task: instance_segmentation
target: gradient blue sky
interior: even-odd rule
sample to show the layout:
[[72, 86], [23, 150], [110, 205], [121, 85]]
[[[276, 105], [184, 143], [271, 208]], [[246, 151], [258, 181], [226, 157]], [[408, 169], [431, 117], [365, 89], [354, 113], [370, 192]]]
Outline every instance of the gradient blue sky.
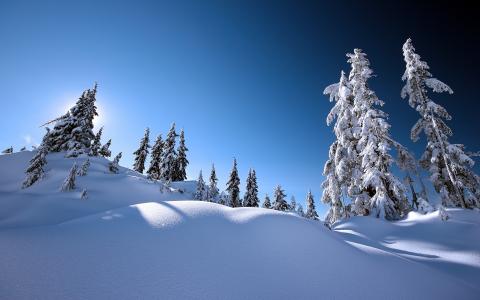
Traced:
[[409, 140], [409, 131], [418, 116], [399, 96], [404, 68], [401, 47], [407, 37], [412, 37], [419, 53], [428, 61], [435, 76], [451, 85], [456, 94], [435, 98], [455, 116], [450, 124], [455, 133], [453, 141], [464, 143], [472, 150], [480, 150], [478, 112], [478, 63], [479, 30], [475, 23], [473, 10], [458, 6], [451, 8], [439, 1], [435, 7], [405, 2], [393, 5], [361, 1], [345, 1], [338, 3], [313, 3], [297, 1], [24, 1], [0, 0], [0, 76], [1, 98], [0, 139], [2, 148], [12, 145], [17, 149], [24, 145], [38, 143], [44, 133], [39, 125], [65, 112], [83, 90], [99, 82], [98, 103], [101, 116], [96, 125], [104, 125], [104, 138], [112, 138], [112, 152], [123, 151], [122, 165], [131, 166], [135, 150], [145, 128], [150, 127], [153, 140], [158, 133], [165, 134], [172, 122], [185, 129], [190, 163], [187, 176], [194, 180], [202, 168], [208, 175], [212, 162], [216, 165], [222, 189], [230, 170], [233, 157], [237, 157], [243, 190], [248, 169], [253, 166], [257, 170], [262, 201], [265, 193], [272, 194], [275, 184], [282, 184], [289, 197], [293, 195], [302, 203], [308, 188], [314, 192], [321, 214], [325, 208], [320, 203], [322, 171], [333, 138], [332, 129], [326, 126], [325, 118], [332, 105], [322, 93], [325, 86], [338, 80], [341, 69], [349, 71], [344, 54], [360, 47], [368, 54], [377, 77], [371, 81], [371, 86], [386, 103], [384, 109], [391, 115], [392, 135], [419, 155], [425, 141], [414, 144]]

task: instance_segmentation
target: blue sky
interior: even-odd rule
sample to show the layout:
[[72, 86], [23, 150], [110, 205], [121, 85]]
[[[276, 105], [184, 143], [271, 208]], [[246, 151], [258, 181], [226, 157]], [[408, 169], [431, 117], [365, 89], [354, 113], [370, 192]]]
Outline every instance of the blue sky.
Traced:
[[372, 80], [371, 86], [386, 103], [384, 110], [390, 114], [392, 136], [419, 154], [425, 141], [414, 144], [409, 140], [409, 131], [418, 116], [399, 95], [404, 67], [400, 48], [407, 37], [412, 37], [419, 53], [428, 61], [435, 76], [449, 84], [457, 92], [452, 96], [442, 96], [435, 99], [447, 107], [455, 119], [450, 123], [455, 133], [453, 141], [464, 143], [472, 150], [480, 149], [476, 116], [479, 106], [476, 91], [476, 70], [480, 67], [474, 52], [479, 43], [479, 35], [469, 13], [460, 8], [413, 6], [405, 2], [395, 5], [348, 2], [326, 4], [291, 1], [1, 1], [0, 6], [0, 78], [2, 113], [0, 139], [3, 148], [38, 143], [44, 133], [39, 125], [64, 113], [84, 89], [91, 87], [96, 80], [99, 84], [98, 101], [100, 117], [96, 125], [104, 125], [104, 138], [112, 138], [112, 152], [123, 151], [122, 165], [132, 166], [133, 154], [146, 126], [150, 127], [152, 141], [159, 132], [165, 135], [172, 121], [185, 130], [190, 162], [187, 172], [190, 179], [195, 179], [201, 168], [208, 175], [212, 162], [216, 165], [222, 189], [230, 171], [233, 157], [237, 157], [243, 189], [248, 168], [256, 168], [262, 200], [265, 193], [272, 194], [275, 184], [282, 184], [289, 197], [293, 195], [302, 203], [309, 188], [313, 191], [321, 213], [326, 209], [320, 203], [322, 171], [333, 136], [332, 129], [326, 126], [325, 119], [331, 105], [322, 93], [325, 86], [338, 80], [341, 69], [348, 71], [345, 54], [361, 47], [368, 54], [377, 77]]

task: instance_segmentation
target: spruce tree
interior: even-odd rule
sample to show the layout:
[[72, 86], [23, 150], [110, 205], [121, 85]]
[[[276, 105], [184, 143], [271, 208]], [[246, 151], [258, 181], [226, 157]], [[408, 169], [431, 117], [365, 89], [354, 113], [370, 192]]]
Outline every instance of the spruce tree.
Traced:
[[194, 196], [195, 199], [198, 200], [203, 201], [207, 200], [207, 190], [204, 179], [203, 180], [202, 170], [200, 170], [199, 177], [198, 177], [196, 190]]
[[360, 163], [362, 172], [359, 183], [360, 191], [356, 193], [353, 205], [353, 209], [356, 215], [372, 215], [389, 220], [394, 220], [398, 219], [407, 213], [409, 209], [408, 199], [406, 195], [406, 189], [403, 184], [390, 170], [394, 160], [389, 152], [396, 143], [389, 134], [390, 125], [387, 121], [388, 115], [378, 108], [385, 105], [368, 86], [368, 80], [373, 76], [373, 72], [370, 68], [370, 63], [365, 54], [359, 49], [355, 49], [353, 54], [348, 54], [349, 62], [352, 67], [349, 78], [354, 98], [354, 110], [357, 114], [360, 127], [360, 138], [357, 143], [358, 159]]
[[103, 127], [101, 127], [95, 136], [92, 144], [90, 148], [90, 153], [88, 153], [92, 156], [98, 156], [101, 146], [101, 138], [103, 130]]
[[297, 209], [297, 211], [296, 211], [299, 216], [304, 217], [305, 217], [305, 213], [303, 209], [303, 206], [300, 204], [298, 204]]
[[228, 182], [227, 183], [227, 190], [229, 194], [230, 200], [229, 198], [229, 203], [231, 207], [239, 207], [240, 205], [240, 187], [239, 189], [240, 182], [239, 175], [238, 177], [237, 162], [235, 158], [233, 164], [233, 165]]
[[296, 212], [297, 206], [296, 200], [294, 196], [292, 194], [290, 203], [289, 208], [289, 210], [292, 212]]
[[161, 167], [161, 162], [163, 149], [164, 145], [161, 134], [157, 136], [157, 138], [153, 147], [152, 146], [151, 159], [150, 166], [147, 172], [148, 175], [150, 179], [156, 180], [160, 179]]
[[170, 182], [175, 179], [175, 175], [177, 155], [175, 148], [176, 140], [177, 135], [175, 131], [175, 123], [172, 123], [171, 127], [167, 135], [166, 139], [164, 143], [164, 148], [162, 153], [161, 166], [160, 170], [161, 170], [160, 178], [166, 182]]
[[144, 137], [141, 139], [139, 148], [133, 153], [135, 156], [133, 168], [136, 171], [142, 174], [145, 168], [145, 163], [147, 156], [149, 152], [150, 145], [149, 144], [149, 128], [145, 129]]
[[437, 193], [441, 193], [442, 205], [467, 208], [480, 207], [480, 177], [472, 171], [474, 161], [465, 151], [464, 144], [451, 144], [448, 139], [453, 133], [445, 122], [452, 118], [445, 108], [431, 100], [428, 93], [428, 89], [438, 93], [446, 92], [453, 95], [453, 90], [449, 86], [437, 79], [430, 73], [428, 64], [416, 53], [412, 42], [409, 38], [403, 46], [403, 54], [406, 65], [406, 69], [402, 78], [406, 83], [401, 92], [402, 98], [408, 98], [408, 104], [420, 114], [420, 118], [411, 130], [411, 140], [417, 141], [421, 132], [425, 134], [427, 141], [426, 149], [420, 160], [420, 165], [430, 172], [430, 178]]
[[0, 153], [5, 154], [12, 154], [13, 152], [13, 147], [10, 147], [5, 149]]
[[248, 174], [246, 186], [246, 191], [243, 203], [243, 206], [248, 207], [259, 207], [258, 190], [256, 175], [255, 170], [250, 169]]
[[318, 215], [315, 208], [315, 205], [313, 196], [310, 190], [309, 191], [306, 198], [307, 210], [305, 217], [309, 219], [318, 220]]
[[111, 152], [109, 148], [111, 144], [111, 139], [109, 139], [106, 144], [104, 144], [101, 148], [98, 153], [102, 156], [106, 158], [110, 157], [111, 156]]
[[212, 163], [212, 168], [209, 180], [208, 196], [208, 200], [212, 202], [217, 202], [218, 200], [219, 190], [217, 186], [218, 180], [215, 169], [214, 165]]
[[68, 174], [61, 187], [61, 191], [67, 191], [75, 189], [75, 184], [77, 169], [77, 165], [75, 161], [74, 163]]
[[39, 147], [36, 153], [32, 158], [28, 167], [25, 172], [26, 173], [26, 177], [22, 185], [22, 188], [25, 188], [29, 187], [44, 176], [44, 169], [43, 169], [47, 162], [46, 159], [47, 149], [43, 147]]
[[274, 192], [274, 198], [273, 209], [281, 211], [287, 211], [289, 207], [287, 202], [285, 199], [286, 195], [284, 191], [281, 187], [280, 185], [277, 185]]
[[84, 188], [81, 192], [80, 197], [82, 199], [87, 199], [88, 197], [87, 189]]
[[263, 209], [264, 208], [270, 209], [271, 207], [271, 202], [269, 197], [267, 193], [264, 200], [264, 201], [262, 205]]
[[117, 155], [111, 163], [109, 163], [109, 171], [113, 173], [118, 173], [119, 169], [119, 162], [122, 156], [122, 152], [118, 153]]
[[178, 155], [175, 164], [175, 169], [174, 180], [177, 181], [183, 181], [187, 179], [186, 174], [186, 168], [189, 162], [187, 158], [186, 153], [188, 149], [185, 144], [184, 130], [182, 129], [180, 133], [179, 138]]
[[90, 165], [90, 160], [87, 158], [81, 166], [82, 167], [78, 170], [77, 175], [79, 176], [83, 176], [87, 175], [87, 172]]

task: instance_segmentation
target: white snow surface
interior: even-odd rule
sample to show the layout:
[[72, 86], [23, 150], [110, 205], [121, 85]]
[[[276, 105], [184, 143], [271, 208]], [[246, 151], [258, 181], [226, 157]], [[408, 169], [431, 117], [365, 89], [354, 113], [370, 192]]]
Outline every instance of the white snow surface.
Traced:
[[[86, 176], [77, 177], [77, 189], [71, 192], [60, 192], [60, 186], [75, 159], [65, 159], [61, 153], [47, 155], [46, 178], [27, 189], [20, 189], [25, 169], [32, 155], [29, 151], [0, 156], [0, 299], [353, 299], [478, 299], [480, 271], [480, 212], [455, 209], [448, 210], [451, 217], [447, 222], [441, 221], [436, 212], [425, 215], [411, 213], [406, 220], [390, 222], [368, 217], [355, 217], [336, 225], [332, 232], [320, 222], [303, 219], [293, 214], [260, 208], [231, 208], [212, 203], [191, 201], [196, 182], [173, 183], [171, 192], [160, 193], [160, 183], [153, 183], [140, 174], [122, 167], [119, 174], [108, 173], [108, 160], [101, 158], [90, 158], [91, 165]], [[82, 188], [88, 189], [88, 199], [80, 199]], [[86, 158], [76, 158], [78, 165]]]

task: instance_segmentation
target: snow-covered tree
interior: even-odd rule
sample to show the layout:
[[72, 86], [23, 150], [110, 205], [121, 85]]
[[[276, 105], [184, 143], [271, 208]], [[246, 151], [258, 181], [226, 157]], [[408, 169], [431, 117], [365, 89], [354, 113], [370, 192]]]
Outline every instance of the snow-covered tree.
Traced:
[[135, 156], [133, 168], [136, 171], [142, 174], [145, 168], [145, 162], [148, 155], [150, 146], [149, 143], [149, 132], [150, 134], [149, 127], [145, 129], [144, 137], [141, 139], [139, 148], [133, 153]]
[[75, 161], [74, 163], [68, 174], [61, 187], [61, 191], [67, 191], [75, 189], [75, 183], [77, 171], [77, 165]]
[[111, 163], [109, 163], [109, 168], [110, 172], [114, 173], [118, 173], [119, 169], [119, 162], [122, 156], [122, 152], [118, 153], [117, 155]]
[[264, 200], [264, 201], [262, 205], [263, 209], [264, 208], [270, 209], [271, 207], [271, 201], [267, 193]]
[[411, 130], [411, 140], [417, 141], [421, 132], [425, 134], [427, 141], [426, 149], [420, 160], [420, 165], [430, 172], [430, 177], [436, 191], [441, 194], [443, 206], [450, 206], [467, 208], [480, 207], [480, 177], [472, 171], [474, 161], [465, 151], [465, 147], [460, 144], [451, 144], [448, 139], [452, 135], [452, 131], [445, 122], [452, 118], [445, 108], [430, 99], [428, 89], [437, 93], [446, 92], [453, 95], [453, 90], [449, 86], [437, 79], [430, 73], [428, 64], [416, 53], [412, 42], [409, 38], [403, 46], [403, 54], [406, 65], [406, 69], [402, 78], [406, 83], [401, 92], [402, 98], [408, 98], [408, 104], [420, 114], [420, 118]]
[[246, 186], [246, 192], [244, 197], [243, 206], [248, 207], [259, 207], [258, 188], [255, 170], [250, 169], [248, 174]]
[[87, 189], [84, 188], [81, 192], [80, 197], [82, 199], [86, 199], [88, 198], [88, 194]]
[[9, 154], [13, 153], [13, 147], [10, 147], [5, 149], [0, 153], [5, 154]]
[[348, 54], [350, 63], [352, 67], [349, 78], [354, 98], [354, 111], [357, 112], [359, 124], [361, 129], [360, 136], [357, 146], [363, 174], [360, 178], [360, 186], [361, 192], [356, 195], [354, 205], [354, 210], [357, 215], [372, 215], [389, 220], [395, 220], [404, 215], [409, 209], [405, 186], [390, 170], [394, 161], [389, 152], [395, 143], [389, 133], [390, 126], [387, 121], [388, 115], [378, 108], [384, 104], [368, 86], [368, 80], [373, 76], [373, 72], [370, 68], [370, 63], [365, 54], [359, 49], [355, 49], [353, 54]]
[[229, 198], [229, 203], [231, 207], [239, 207], [240, 205], [240, 180], [238, 174], [237, 166], [237, 162], [235, 158], [233, 164], [233, 165], [228, 182], [227, 183], [227, 190], [229, 194], [230, 200]]
[[200, 170], [199, 177], [198, 177], [196, 190], [194, 196], [195, 199], [198, 200], [203, 201], [207, 200], [207, 188], [204, 179], [203, 180], [202, 170]]
[[277, 185], [274, 192], [274, 198], [273, 209], [281, 211], [287, 211], [289, 207], [287, 202], [285, 198], [286, 196], [285, 192], [284, 191], [281, 187], [280, 185]]
[[88, 169], [90, 165], [90, 160], [87, 158], [81, 166], [77, 173], [78, 176], [83, 176], [87, 175]]
[[326, 179], [322, 184], [323, 190], [322, 201], [330, 206], [325, 222], [332, 224], [343, 218], [348, 217], [349, 213], [347, 206], [342, 200], [346, 197], [352, 198], [360, 192], [358, 188], [362, 172], [358, 157], [357, 145], [360, 135], [360, 127], [357, 115], [354, 109], [354, 97], [352, 91], [352, 87], [344, 72], [342, 70], [339, 82], [329, 86], [324, 90], [324, 94], [329, 95], [330, 102], [335, 102], [333, 107], [327, 117], [327, 125], [331, 125], [335, 120], [334, 129], [336, 139], [329, 148], [329, 157], [325, 164], [323, 173]]
[[110, 157], [111, 155], [111, 150], [109, 148], [111, 145], [111, 139], [109, 139], [100, 149], [98, 153], [102, 156], [106, 158]]
[[172, 182], [175, 178], [175, 174], [177, 157], [177, 153], [175, 149], [176, 139], [177, 135], [175, 131], [175, 123], [172, 123], [171, 127], [167, 135], [166, 139], [164, 143], [164, 147], [161, 158], [161, 169], [160, 167], [161, 172], [160, 177], [163, 181], [168, 182]]
[[101, 138], [103, 130], [103, 128], [102, 126], [96, 134], [90, 148], [90, 152], [89, 155], [94, 156], [100, 155], [99, 154], [100, 149], [101, 147]]
[[160, 179], [161, 167], [161, 162], [163, 149], [164, 145], [161, 134], [159, 134], [152, 148], [151, 155], [151, 160], [149, 169], [146, 171], [150, 179], [156, 180]]
[[208, 192], [208, 200], [212, 202], [218, 202], [219, 189], [217, 188], [218, 179], [216, 175], [215, 167], [212, 163], [212, 169], [210, 174]]
[[47, 162], [46, 159], [47, 152], [47, 148], [39, 147], [36, 153], [32, 158], [28, 167], [25, 172], [26, 173], [26, 177], [22, 185], [22, 188], [25, 188], [29, 187], [44, 176], [44, 169], [43, 169]]
[[296, 212], [297, 206], [296, 200], [294, 196], [292, 194], [289, 206], [289, 210], [292, 212]]
[[49, 151], [57, 152], [62, 151], [67, 151], [67, 157], [74, 157], [84, 153], [90, 153], [90, 146], [95, 137], [93, 130], [93, 118], [98, 115], [95, 106], [97, 88], [97, 84], [95, 84], [94, 88], [85, 90], [74, 106], [64, 115], [46, 124], [55, 122], [54, 128], [51, 131], [48, 136], [50, 148]]
[[424, 214], [429, 213], [434, 211], [434, 208], [431, 206], [429, 202], [420, 197], [419, 199], [418, 197], [418, 204], [417, 211], [420, 213]]
[[183, 181], [187, 179], [186, 174], [186, 168], [189, 162], [187, 158], [186, 151], [187, 153], [188, 149], [185, 144], [184, 130], [182, 129], [179, 136], [179, 143], [178, 150], [177, 148], [178, 153], [176, 161], [174, 179], [176, 181]]
[[300, 204], [298, 204], [297, 209], [297, 211], [296, 211], [299, 216], [304, 217], [305, 217], [305, 213], [302, 205]]
[[222, 191], [219, 196], [218, 204], [219, 202], [219, 204], [229, 206], [229, 197], [228, 193], [227, 193], [223, 191]]
[[307, 211], [306, 212], [305, 217], [309, 219], [318, 220], [318, 215], [316, 211], [314, 200], [313, 196], [310, 190], [309, 191], [306, 198]]

